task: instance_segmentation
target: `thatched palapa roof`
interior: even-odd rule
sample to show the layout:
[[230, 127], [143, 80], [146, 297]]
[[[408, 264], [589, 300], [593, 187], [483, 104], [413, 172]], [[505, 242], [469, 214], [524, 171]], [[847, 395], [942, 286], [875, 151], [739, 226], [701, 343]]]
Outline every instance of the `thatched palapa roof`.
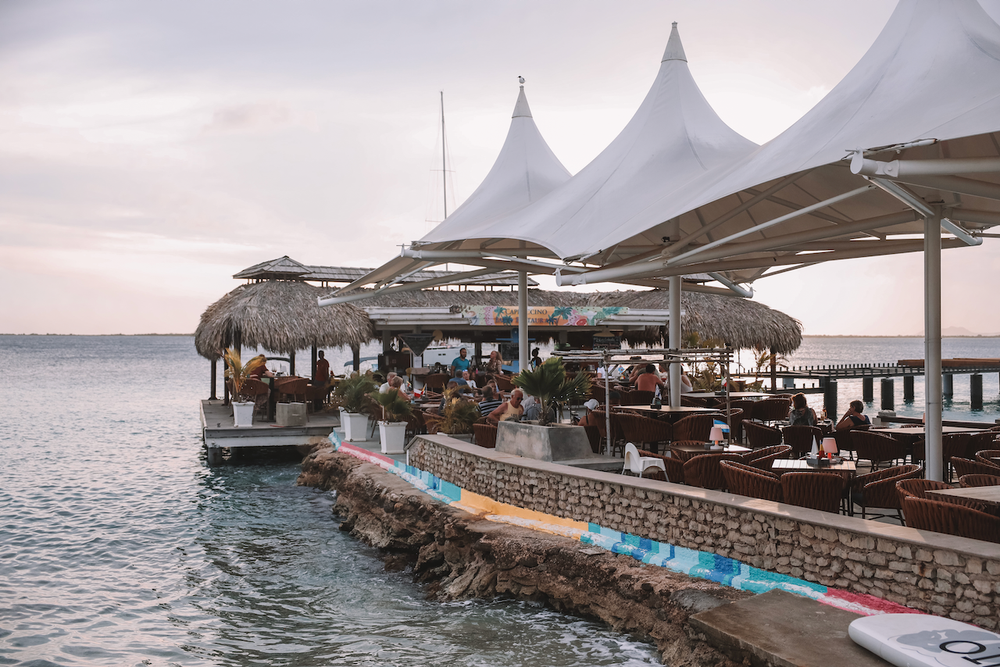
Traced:
[[[801, 323], [793, 318], [758, 302], [738, 297], [696, 292], [682, 292], [682, 329], [685, 335], [696, 331], [703, 339], [718, 339], [737, 349], [773, 350], [781, 354], [791, 353], [802, 344]], [[444, 291], [426, 290], [382, 295], [356, 302], [363, 307], [390, 308], [435, 308], [452, 307], [456, 309], [469, 305], [517, 307], [517, 291]], [[646, 291], [619, 291], [588, 293], [529, 290], [529, 305], [579, 307], [594, 306], [622, 306], [636, 309], [669, 310], [668, 291], [655, 289]], [[623, 332], [623, 337], [629, 342], [654, 343], [663, 339], [662, 327], [647, 327], [643, 330]]]
[[243, 346], [259, 346], [269, 351], [284, 352], [310, 348], [314, 344], [321, 347], [357, 346], [372, 340], [374, 336], [372, 324], [363, 310], [351, 304], [318, 307], [317, 298], [329, 291], [303, 282], [270, 280], [238, 287], [207, 308], [195, 333], [195, 345], [199, 354], [211, 360], [219, 358], [221, 351], [239, 339]]

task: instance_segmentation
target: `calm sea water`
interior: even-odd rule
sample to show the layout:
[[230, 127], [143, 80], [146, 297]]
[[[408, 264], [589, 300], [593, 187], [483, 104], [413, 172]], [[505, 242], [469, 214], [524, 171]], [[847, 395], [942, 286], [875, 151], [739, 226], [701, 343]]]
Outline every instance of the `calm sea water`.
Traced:
[[195, 354], [192, 337], [66, 337], [0, 336], [0, 364], [9, 374], [0, 389], [0, 665], [158, 665], [521, 665], [530, 660], [540, 665], [659, 665], [655, 648], [590, 623], [516, 601], [441, 603], [425, 600], [425, 592], [404, 573], [385, 573], [374, 551], [339, 531], [331, 512], [332, 494], [294, 486], [299, 469], [297, 460], [257, 460], [209, 468], [205, 464], [199, 433], [197, 400], [208, 395], [209, 364]]

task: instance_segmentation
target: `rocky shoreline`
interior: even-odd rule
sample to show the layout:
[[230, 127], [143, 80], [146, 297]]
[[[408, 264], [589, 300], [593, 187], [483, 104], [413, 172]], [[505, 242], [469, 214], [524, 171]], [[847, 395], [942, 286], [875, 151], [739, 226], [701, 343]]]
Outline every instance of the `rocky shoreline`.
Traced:
[[651, 640], [656, 644], [664, 663], [673, 667], [734, 667], [738, 664], [714, 647], [688, 621], [693, 614], [753, 595], [676, 573], [559, 536], [487, 520], [439, 502], [378, 467], [325, 446], [307, 455], [297, 484], [338, 491], [334, 511], [342, 518], [341, 529], [382, 551], [387, 569], [411, 568], [416, 581], [427, 583], [429, 595], [442, 600], [504, 596], [544, 603], [561, 612], [602, 621], [615, 630]]

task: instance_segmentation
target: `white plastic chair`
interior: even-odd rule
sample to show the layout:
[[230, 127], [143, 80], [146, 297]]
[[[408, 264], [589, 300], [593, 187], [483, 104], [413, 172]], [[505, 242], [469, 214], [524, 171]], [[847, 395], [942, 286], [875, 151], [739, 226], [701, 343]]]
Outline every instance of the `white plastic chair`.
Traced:
[[625, 447], [625, 459], [622, 474], [627, 470], [642, 477], [645, 470], [651, 468], [658, 468], [666, 474], [664, 462], [658, 458], [652, 457], [644, 457], [640, 456], [637, 448], [633, 443], [627, 443]]

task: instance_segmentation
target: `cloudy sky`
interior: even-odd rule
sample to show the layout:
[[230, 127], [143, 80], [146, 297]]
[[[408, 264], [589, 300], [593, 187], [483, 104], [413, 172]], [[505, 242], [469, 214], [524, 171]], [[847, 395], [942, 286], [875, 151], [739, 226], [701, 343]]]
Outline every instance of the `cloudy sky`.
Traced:
[[[398, 245], [424, 235], [441, 216], [439, 169], [439, 93], [444, 90], [455, 206], [473, 191], [489, 169], [504, 140], [522, 74], [534, 118], [555, 153], [575, 174], [616, 136], [642, 100], [655, 76], [672, 21], [677, 21], [691, 69], [709, 102], [733, 128], [760, 144], [781, 132], [827, 93], [869, 48], [896, 4], [890, 0], [788, 1], [594, 1], [415, 2], [91, 1], [4, 0], [0, 5], [0, 251], [0, 333], [193, 332], [203, 308], [237, 285], [230, 275], [249, 265], [286, 254], [306, 264], [377, 266], [398, 252]], [[922, 330], [922, 263], [918, 256], [842, 262], [757, 282], [758, 299], [803, 320], [807, 334], [915, 334]], [[983, 333], [1000, 332], [1000, 311], [984, 307], [983, 292], [967, 287], [1000, 282], [1000, 241], [987, 241], [982, 247], [944, 253], [944, 324]], [[982, 0], [992, 17], [1000, 19], [1000, 0]], [[844, 317], [844, 303], [864, 312], [864, 317]]]

